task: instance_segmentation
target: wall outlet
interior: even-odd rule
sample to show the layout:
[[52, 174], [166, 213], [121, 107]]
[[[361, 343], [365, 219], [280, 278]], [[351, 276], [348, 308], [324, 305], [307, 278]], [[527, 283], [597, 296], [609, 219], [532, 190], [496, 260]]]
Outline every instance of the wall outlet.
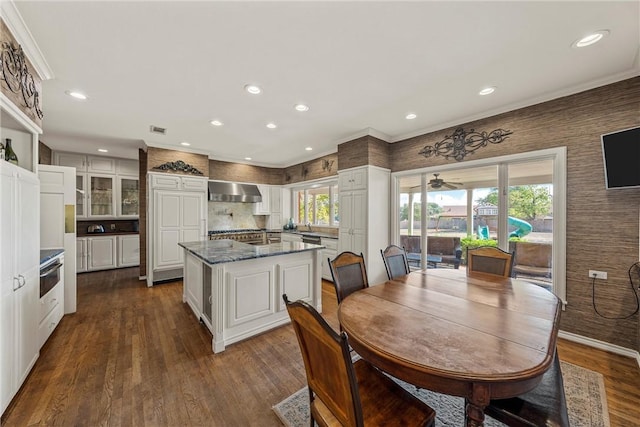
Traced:
[[110, 226], [111, 230], [115, 230], [116, 229], [116, 225], [114, 224], [110, 224]]
[[607, 272], [600, 271], [594, 270], [589, 270], [589, 277], [592, 278], [600, 279], [605, 280], [607, 279]]

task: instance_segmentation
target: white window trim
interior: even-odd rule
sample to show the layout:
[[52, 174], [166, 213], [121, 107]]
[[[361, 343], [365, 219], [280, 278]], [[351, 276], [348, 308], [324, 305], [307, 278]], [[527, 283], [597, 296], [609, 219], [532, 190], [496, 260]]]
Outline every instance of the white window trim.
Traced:
[[[331, 178], [323, 178], [315, 180], [305, 181], [285, 186], [291, 190], [292, 198], [292, 216], [296, 216], [299, 211], [299, 206], [297, 197], [293, 197], [294, 192], [304, 191], [305, 195], [305, 201], [307, 198], [307, 190], [319, 187], [329, 187], [329, 195], [331, 206], [333, 206], [338, 199], [338, 191], [334, 191], [333, 187], [338, 185], [338, 176]], [[328, 227], [338, 227], [334, 220], [334, 215], [330, 215]], [[308, 222], [307, 213], [305, 209], [304, 216], [305, 216], [303, 224], [307, 224]]]
[[[566, 163], [566, 147], [553, 148], [471, 161], [466, 161], [458, 163], [391, 173], [391, 238], [397, 245], [400, 240], [399, 221], [399, 181], [402, 177], [421, 173], [430, 174], [438, 172], [485, 166], [498, 166], [505, 163], [540, 160], [553, 160], [553, 254], [552, 275], [554, 282], [554, 292], [563, 304], [563, 310], [568, 303], [566, 293], [566, 182], [567, 178]], [[506, 175], [499, 175], [499, 179], [505, 179]], [[505, 185], [499, 181], [499, 186]]]

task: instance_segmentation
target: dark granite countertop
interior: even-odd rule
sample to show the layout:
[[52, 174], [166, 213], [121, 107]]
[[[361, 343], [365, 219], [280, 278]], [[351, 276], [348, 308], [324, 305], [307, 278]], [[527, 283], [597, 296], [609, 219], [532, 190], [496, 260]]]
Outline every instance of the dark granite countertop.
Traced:
[[326, 246], [297, 242], [287, 242], [275, 243], [264, 245], [252, 245], [228, 239], [212, 240], [179, 243], [179, 245], [209, 264], [215, 264], [232, 262], [301, 252], [322, 249]]
[[320, 232], [307, 231], [297, 230], [292, 231], [288, 230], [284, 230], [281, 232], [286, 233], [295, 234], [299, 235], [303, 235], [314, 236], [324, 238], [338, 239], [338, 236], [332, 234]]
[[64, 253], [64, 249], [41, 249], [40, 252], [40, 265], [42, 265], [59, 255], [63, 253]]
[[122, 231], [117, 230], [113, 231], [97, 232], [92, 233], [82, 232], [77, 233], [77, 237], [96, 237], [105, 236], [128, 235], [138, 235], [140, 231]]

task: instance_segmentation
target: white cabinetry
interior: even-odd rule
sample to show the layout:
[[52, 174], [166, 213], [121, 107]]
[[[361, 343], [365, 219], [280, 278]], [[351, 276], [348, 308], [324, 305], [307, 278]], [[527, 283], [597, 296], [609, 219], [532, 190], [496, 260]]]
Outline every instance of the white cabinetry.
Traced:
[[139, 215], [139, 180], [137, 176], [117, 175], [117, 198], [116, 196], [117, 203], [117, 216], [120, 218], [137, 218]]
[[138, 175], [139, 171], [139, 164], [137, 160], [117, 159], [116, 168], [116, 174], [121, 175], [130, 175], [134, 176]]
[[89, 156], [76, 153], [54, 152], [53, 161], [55, 165], [75, 167], [77, 176], [76, 181], [76, 217], [81, 218], [138, 218], [138, 183], [139, 177], [137, 160], [120, 159], [100, 156]]
[[76, 238], [76, 271], [79, 273], [88, 271], [87, 263], [88, 255], [87, 238]]
[[262, 200], [261, 202], [254, 203], [254, 214], [259, 215], [269, 215], [271, 207], [270, 200], [271, 193], [270, 186], [266, 185], [262, 185], [258, 184], [257, 187], [261, 194]]
[[321, 240], [321, 244], [326, 247], [322, 251], [322, 278], [329, 281], [333, 281], [333, 279], [330, 268], [329, 264], [329, 260], [333, 260], [337, 255], [337, 251], [338, 239], [326, 238], [322, 237]]
[[[38, 350], [42, 347], [57, 326], [64, 314], [64, 265], [60, 270], [60, 281], [48, 292], [39, 299], [38, 316]], [[62, 255], [61, 260], [64, 264], [64, 258]]]
[[338, 253], [349, 251], [364, 255], [368, 276], [370, 284], [386, 280], [386, 272], [379, 252], [389, 244], [389, 214], [390, 174], [389, 170], [373, 166], [366, 166], [357, 168], [339, 171], [339, 197], [340, 215]]
[[87, 266], [88, 271], [111, 269], [116, 268], [117, 253], [116, 236], [102, 236], [98, 237], [91, 237], [87, 238], [88, 255]]
[[2, 199], [0, 206], [0, 247], [2, 255], [0, 259], [0, 311], [1, 315], [0, 324], [0, 407], [0, 413], [4, 411], [32, 368], [38, 356], [38, 306], [39, 284], [39, 251], [40, 247], [39, 234], [39, 180], [35, 174], [24, 169], [2, 161], [0, 165], [0, 192]]
[[340, 252], [346, 251], [350, 251], [357, 254], [366, 252], [367, 202], [367, 190], [355, 190], [353, 191], [340, 191], [339, 195], [340, 217], [339, 232]]
[[76, 270], [78, 273], [82, 272], [103, 270], [124, 267], [129, 267], [139, 265], [139, 234], [131, 235], [120, 235], [89, 237], [76, 238]]
[[149, 190], [151, 211], [149, 217], [149, 239], [148, 264], [150, 268], [147, 275], [147, 282], [150, 287], [154, 281], [173, 279], [183, 276], [183, 267], [184, 259], [183, 250], [178, 246], [179, 242], [207, 240], [207, 178], [162, 174], [149, 174]]
[[116, 236], [117, 242], [117, 253], [118, 251], [117, 264], [118, 267], [125, 267], [136, 266], [140, 264], [139, 235], [120, 235]]
[[[250, 259], [242, 261], [214, 264], [205, 264], [200, 258], [185, 250], [185, 274], [183, 282], [183, 301], [188, 303], [197, 318], [202, 320], [213, 334], [212, 347], [215, 353], [224, 351], [226, 345], [240, 341], [283, 324], [289, 323], [289, 318], [282, 297], [285, 292], [291, 300], [304, 300], [322, 312], [321, 296], [320, 251], [316, 250]], [[211, 305], [211, 315], [209, 316], [207, 304]]]
[[367, 172], [366, 168], [349, 169], [351, 170], [341, 171], [339, 173], [339, 191], [346, 191], [363, 189], [367, 189]]
[[193, 254], [186, 253], [183, 287], [183, 302], [186, 302], [190, 306], [196, 317], [200, 319], [202, 317], [203, 305], [203, 262]]
[[278, 186], [272, 186], [270, 193], [270, 210], [269, 217], [267, 221], [267, 228], [281, 230], [284, 224], [288, 222], [288, 219], [291, 215], [291, 191], [289, 188], [285, 188]]
[[107, 157], [97, 156], [88, 156], [76, 153], [54, 152], [54, 162], [56, 165], [63, 166], [75, 167], [78, 172], [90, 172], [116, 174], [116, 159]]

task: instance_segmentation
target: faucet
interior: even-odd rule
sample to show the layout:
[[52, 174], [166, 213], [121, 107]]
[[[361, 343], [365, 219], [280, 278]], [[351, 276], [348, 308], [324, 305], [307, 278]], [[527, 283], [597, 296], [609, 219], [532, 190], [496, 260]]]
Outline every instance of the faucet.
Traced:
[[308, 224], [307, 222], [308, 231], [311, 232], [313, 231], [311, 227], [310, 221]]

